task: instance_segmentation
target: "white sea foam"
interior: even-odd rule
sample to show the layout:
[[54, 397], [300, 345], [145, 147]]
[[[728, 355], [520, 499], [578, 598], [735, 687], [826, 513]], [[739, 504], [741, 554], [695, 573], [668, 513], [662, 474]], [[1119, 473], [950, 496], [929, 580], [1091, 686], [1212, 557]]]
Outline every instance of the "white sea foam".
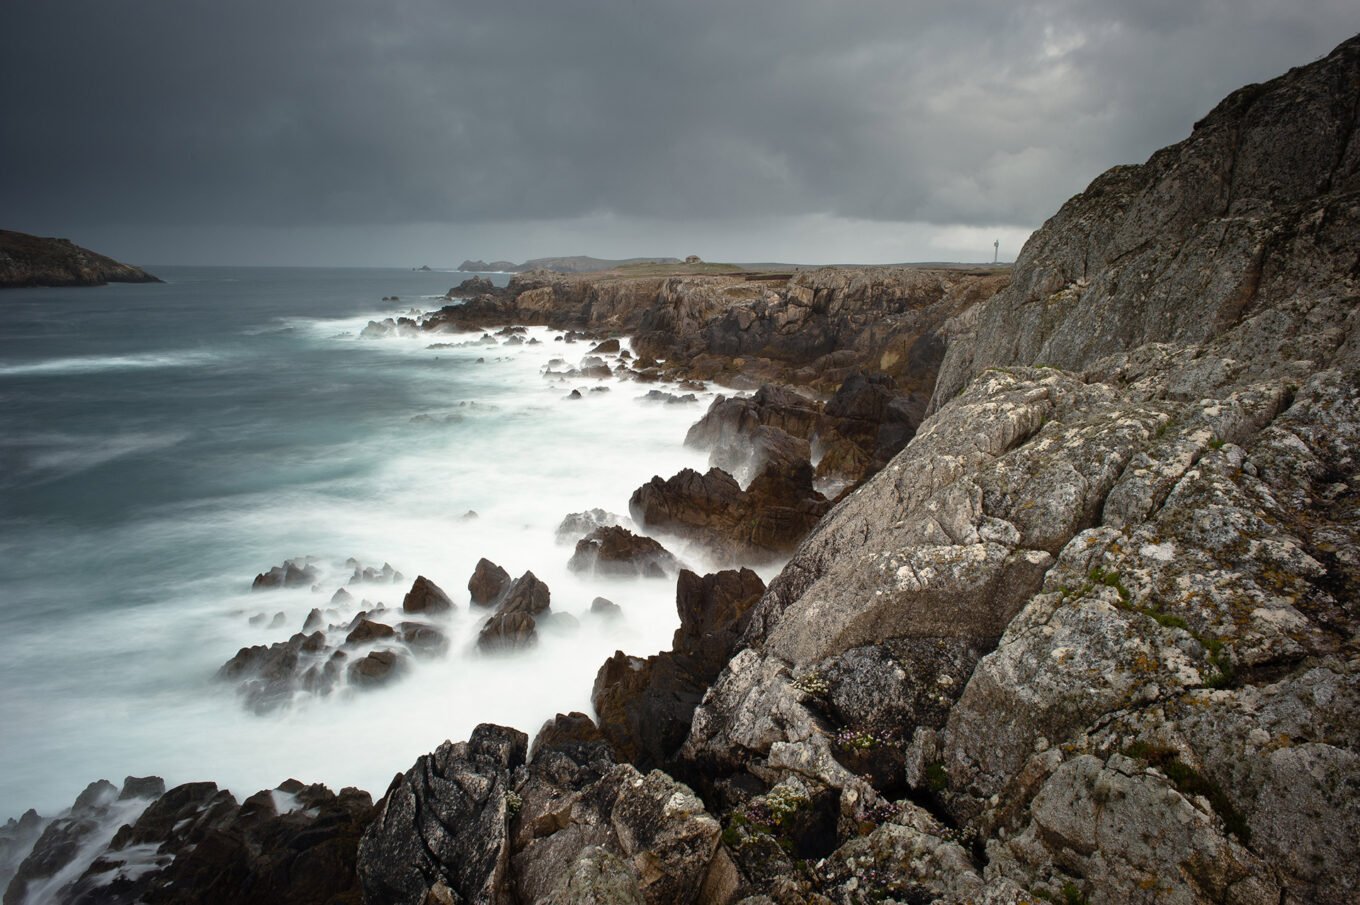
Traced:
[[[480, 721], [512, 725], [532, 734], [556, 712], [588, 711], [596, 670], [617, 648], [642, 656], [668, 648], [675, 625], [674, 580], [606, 580], [568, 571], [571, 549], [556, 542], [555, 531], [565, 514], [597, 507], [625, 515], [630, 492], [653, 476], [706, 466], [705, 453], [683, 447], [683, 435], [714, 395], [704, 392], [698, 404], [670, 405], [639, 401], [655, 384], [581, 379], [545, 380], [540, 372], [552, 357], [578, 362], [591, 346], [554, 341], [555, 332], [531, 327], [538, 344], [426, 348], [432, 341], [458, 343], [481, 333], [369, 340], [357, 338], [368, 318], [290, 321], [301, 341], [342, 347], [360, 372], [373, 361], [408, 367], [418, 409], [395, 405], [385, 415], [356, 424], [343, 442], [271, 456], [267, 467], [282, 470], [333, 460], [376, 463], [337, 477], [150, 511], [120, 528], [112, 548], [107, 535], [77, 536], [34, 545], [26, 571], [45, 576], [44, 593], [95, 596], [78, 616], [57, 624], [23, 623], [0, 635], [0, 680], [25, 690], [0, 702], [8, 737], [0, 793], [0, 816], [35, 805], [49, 814], [95, 778], [159, 773], [171, 784], [210, 778], [242, 797], [291, 777], [382, 793], [392, 776], [446, 739], [464, 739]], [[351, 586], [354, 596], [397, 608], [415, 575], [424, 574], [453, 596], [458, 608], [442, 625], [452, 641], [447, 656], [413, 661], [408, 674], [386, 687], [360, 693], [346, 688], [261, 717], [244, 708], [231, 686], [215, 681], [216, 670], [241, 647], [285, 640], [348, 579], [349, 556], [376, 567], [387, 561], [406, 575], [403, 584]], [[486, 656], [474, 648], [484, 613], [470, 609], [465, 583], [483, 555], [517, 576], [530, 569], [552, 588], [552, 611], [573, 614], [580, 628], [544, 627], [536, 649], [508, 656]], [[323, 573], [319, 588], [250, 592], [251, 576], [300, 554], [316, 556]], [[64, 563], [142, 581], [143, 605], [109, 611], [98, 606], [99, 585], [63, 577]], [[589, 612], [596, 595], [618, 602], [624, 618], [610, 622]], [[662, 538], [688, 565], [701, 572], [712, 567], [699, 554]], [[419, 414], [458, 417], [411, 422]], [[267, 628], [275, 613], [285, 614], [279, 628]]]
[[120, 355], [60, 357], [29, 362], [25, 361], [0, 362], [0, 377], [76, 375], [112, 371], [194, 367], [213, 361], [217, 356], [209, 353], [197, 352], [168, 352], [164, 353]]

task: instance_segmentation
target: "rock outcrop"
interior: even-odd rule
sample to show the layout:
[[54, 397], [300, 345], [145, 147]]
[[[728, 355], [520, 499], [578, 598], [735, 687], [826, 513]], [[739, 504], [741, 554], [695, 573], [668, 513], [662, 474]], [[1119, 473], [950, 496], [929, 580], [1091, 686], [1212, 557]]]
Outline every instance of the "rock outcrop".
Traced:
[[230, 793], [209, 782], [187, 784], [167, 790], [159, 777], [128, 778], [121, 789], [103, 781], [91, 785], [67, 812], [50, 822], [12, 878], [3, 898], [6, 905], [58, 901], [67, 905], [119, 905], [137, 902], [183, 905], [197, 902], [360, 905], [356, 868], [359, 836], [373, 818], [372, 800], [367, 793], [347, 788], [337, 795], [322, 786], [290, 780], [238, 803]]
[[[752, 775], [768, 790], [792, 782], [839, 791], [840, 846], [801, 887], [842, 902], [855, 900], [845, 872], [875, 866], [882, 896], [904, 894], [945, 901], [1019, 901], [1027, 891], [1091, 902], [1350, 902], [1360, 891], [1355, 845], [1360, 784], [1360, 569], [1356, 487], [1360, 485], [1360, 296], [1353, 253], [1360, 235], [1360, 38], [1317, 63], [1230, 96], [1181, 144], [1101, 177], [1034, 235], [1017, 262], [1011, 287], [948, 324], [944, 367], [927, 418], [905, 450], [821, 521], [754, 609], [740, 649], [704, 698], [678, 760], [715, 777], [714, 800], [732, 808]], [[897, 813], [858, 841], [849, 828], [892, 810]]]
[[677, 582], [676, 605], [682, 622], [674, 636], [671, 650], [642, 659], [618, 651], [598, 670], [591, 701], [600, 719], [600, 728], [619, 758], [643, 769], [670, 766], [672, 756], [687, 737], [693, 711], [727, 661], [745, 625], [746, 615], [765, 590], [764, 582], [748, 568], [701, 576], [684, 569]]
[[15, 231], [0, 229], [0, 288], [83, 286], [100, 286], [111, 282], [134, 283], [157, 283], [162, 281], [139, 268], [119, 262], [76, 245], [67, 239], [38, 237]]

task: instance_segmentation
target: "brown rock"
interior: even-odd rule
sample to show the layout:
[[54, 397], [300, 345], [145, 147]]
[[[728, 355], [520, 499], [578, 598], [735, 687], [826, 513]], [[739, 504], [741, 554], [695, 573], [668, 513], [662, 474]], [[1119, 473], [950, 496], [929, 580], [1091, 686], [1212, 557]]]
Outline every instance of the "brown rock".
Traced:
[[509, 573], [499, 566], [485, 558], [480, 558], [467, 585], [474, 605], [487, 606], [494, 606], [504, 591], [510, 579]]

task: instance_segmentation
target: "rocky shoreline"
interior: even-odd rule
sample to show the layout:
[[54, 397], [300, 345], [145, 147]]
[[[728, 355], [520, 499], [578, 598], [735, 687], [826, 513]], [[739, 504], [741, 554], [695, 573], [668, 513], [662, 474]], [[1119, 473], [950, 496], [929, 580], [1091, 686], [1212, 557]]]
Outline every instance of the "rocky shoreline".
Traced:
[[[373, 335], [552, 326], [564, 348], [589, 336], [590, 352], [562, 374], [710, 382], [757, 393], [715, 401], [686, 440], [710, 451], [712, 470], [655, 477], [629, 501], [636, 528], [673, 533], [730, 556], [732, 568], [705, 575], [678, 569], [673, 649], [643, 657], [620, 651], [600, 667], [592, 694], [596, 715], [560, 714], [535, 735], [489, 724], [420, 758], [379, 797], [290, 783], [238, 802], [208, 782], [165, 790], [152, 779], [91, 786], [68, 814], [46, 822], [31, 813], [0, 828], [0, 876], [10, 905], [40, 890], [72, 902], [730, 903], [1346, 903], [1360, 895], [1360, 415], [1360, 129], [1360, 38], [1319, 61], [1229, 96], [1179, 144], [1101, 176], [1035, 233], [1010, 273], [923, 268], [668, 276], [522, 274], [505, 291], [469, 280], [438, 313], [369, 325]], [[468, 583], [495, 646], [527, 644], [551, 597], [530, 571], [517, 580], [487, 561]], [[631, 530], [585, 517], [567, 531], [584, 568], [674, 568]], [[448, 594], [417, 579], [402, 608], [430, 626]], [[768, 587], [743, 563], [789, 556]], [[284, 564], [270, 581], [306, 581], [306, 564]], [[606, 345], [612, 332], [632, 337], [632, 355]]]
[[87, 286], [98, 286], [113, 282], [138, 283], [161, 282], [158, 278], [139, 268], [124, 264], [76, 245], [66, 239], [38, 237], [10, 230], [0, 230], [0, 288]]

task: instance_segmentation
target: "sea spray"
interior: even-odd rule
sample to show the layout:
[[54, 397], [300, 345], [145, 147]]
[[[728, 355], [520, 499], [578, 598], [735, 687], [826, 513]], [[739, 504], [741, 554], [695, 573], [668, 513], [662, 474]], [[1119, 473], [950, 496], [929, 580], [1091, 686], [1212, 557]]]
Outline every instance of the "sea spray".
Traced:
[[[372, 315], [352, 306], [355, 316], [242, 317], [231, 332], [204, 338], [201, 362], [183, 369], [121, 371], [109, 379], [136, 380], [134, 399], [102, 399], [101, 416], [133, 422], [141, 434], [189, 435], [171, 447], [128, 454], [32, 493], [88, 493], [92, 512], [107, 494], [103, 517], [60, 521], [30, 517], [6, 520], [4, 590], [12, 603], [0, 611], [0, 678], [5, 684], [0, 814], [59, 809], [93, 778], [158, 772], [172, 784], [209, 778], [243, 796], [291, 777], [380, 792], [419, 755], [487, 720], [531, 731], [558, 711], [587, 710], [594, 672], [617, 648], [643, 656], [668, 647], [676, 623], [673, 579], [610, 580], [568, 571], [571, 548], [555, 538], [564, 515], [598, 507], [626, 516], [629, 494], [652, 476], [704, 465], [704, 455], [681, 445], [686, 430], [713, 397], [710, 391], [687, 406], [639, 401], [652, 386], [613, 379], [544, 379], [550, 358], [577, 364], [590, 346], [555, 341], [556, 331], [531, 327], [523, 344], [427, 348], [476, 340], [481, 334], [422, 335], [372, 340], [358, 336]], [[443, 625], [451, 644], [445, 657], [413, 660], [401, 680], [364, 692], [345, 688], [260, 715], [243, 706], [233, 685], [216, 679], [217, 670], [241, 647], [284, 640], [349, 580], [342, 564], [351, 557], [374, 567], [388, 561], [405, 575], [405, 585], [348, 587], [356, 600], [396, 607], [418, 573], [449, 591], [457, 607]], [[473, 643], [484, 614], [469, 608], [466, 582], [483, 555], [517, 575], [531, 569], [551, 587], [553, 611], [573, 614], [580, 627], [544, 626], [536, 648], [511, 655], [485, 656]], [[294, 556], [312, 556], [325, 566], [318, 589], [250, 591], [252, 577]], [[44, 378], [53, 392], [102, 392], [54, 373]], [[589, 612], [597, 595], [618, 603], [623, 617], [614, 621]], [[666, 538], [684, 563], [702, 572], [710, 563]]]

